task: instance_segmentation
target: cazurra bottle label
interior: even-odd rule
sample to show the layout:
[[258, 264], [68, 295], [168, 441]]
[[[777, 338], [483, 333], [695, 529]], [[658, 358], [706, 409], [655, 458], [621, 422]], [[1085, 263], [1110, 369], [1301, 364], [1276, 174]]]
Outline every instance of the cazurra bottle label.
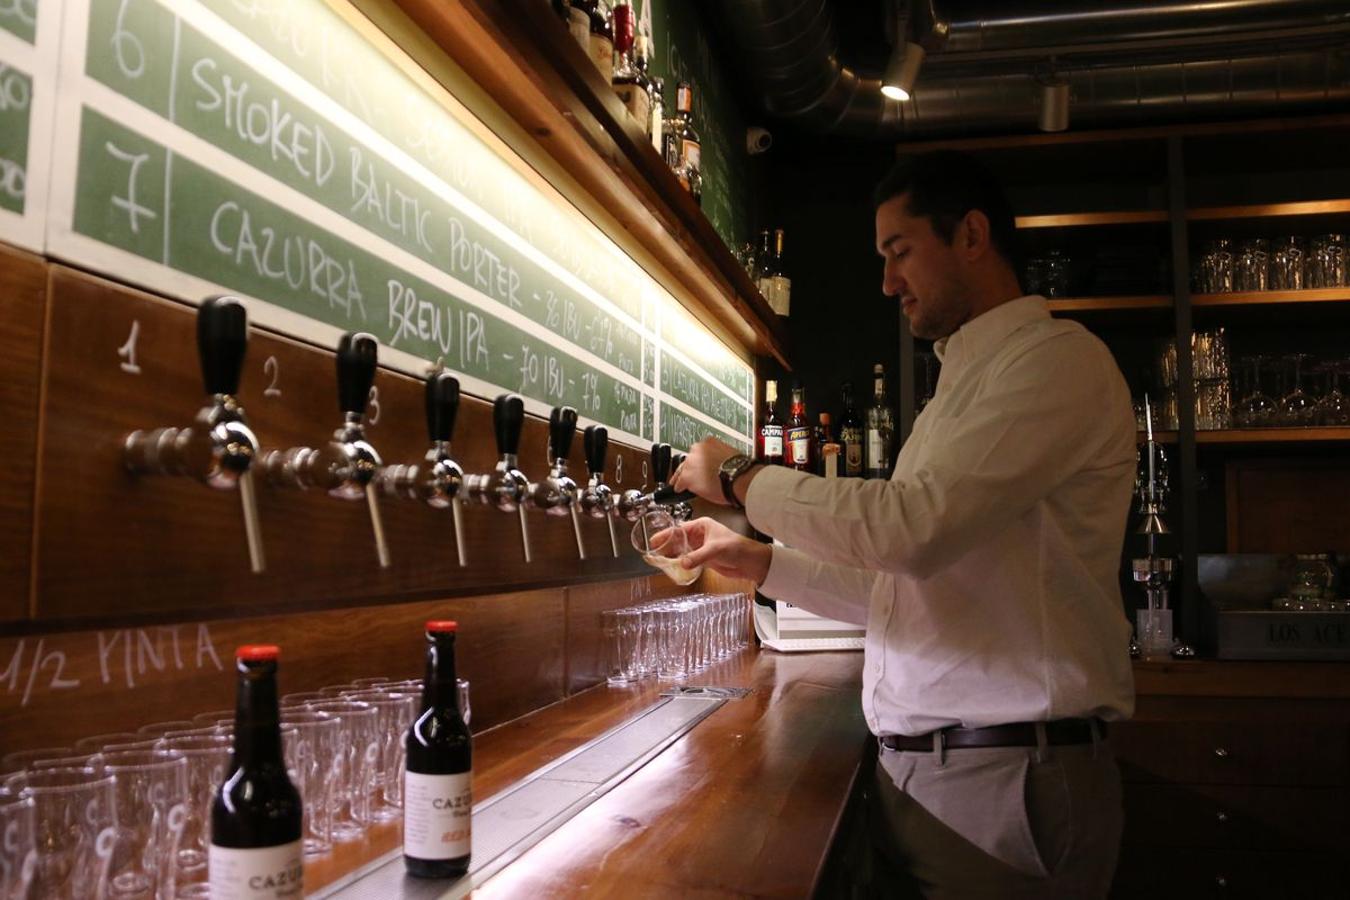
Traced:
[[209, 874], [210, 896], [213, 900], [280, 900], [284, 898], [300, 898], [303, 894], [302, 842], [297, 841], [286, 845], [260, 848], [229, 848], [212, 845], [209, 851]]
[[441, 775], [406, 772], [404, 801], [404, 853], [418, 859], [433, 860], [457, 859], [470, 854], [472, 807], [471, 773]]

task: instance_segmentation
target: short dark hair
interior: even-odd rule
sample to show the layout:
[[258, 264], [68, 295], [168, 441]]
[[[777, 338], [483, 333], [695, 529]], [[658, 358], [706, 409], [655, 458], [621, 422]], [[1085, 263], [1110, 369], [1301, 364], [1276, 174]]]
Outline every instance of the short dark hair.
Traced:
[[900, 159], [876, 187], [873, 194], [874, 210], [895, 197], [909, 194], [907, 209], [910, 215], [927, 219], [936, 234], [949, 244], [959, 223], [970, 210], [980, 210], [989, 220], [991, 243], [1003, 258], [1015, 266], [1018, 258], [1018, 243], [1012, 211], [999, 181], [975, 157], [953, 150], [936, 150]]

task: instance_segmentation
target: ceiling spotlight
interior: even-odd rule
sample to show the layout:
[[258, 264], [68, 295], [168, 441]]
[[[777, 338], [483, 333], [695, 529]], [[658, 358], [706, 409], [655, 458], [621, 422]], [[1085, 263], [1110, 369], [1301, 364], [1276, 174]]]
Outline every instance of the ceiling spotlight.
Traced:
[[925, 50], [917, 43], [905, 42], [894, 49], [887, 64], [882, 80], [881, 92], [885, 97], [898, 101], [906, 101], [910, 99], [925, 56]]
[[1062, 78], [1053, 78], [1041, 84], [1041, 101], [1038, 126], [1042, 132], [1058, 132], [1066, 130], [1069, 124], [1070, 88], [1068, 81]]

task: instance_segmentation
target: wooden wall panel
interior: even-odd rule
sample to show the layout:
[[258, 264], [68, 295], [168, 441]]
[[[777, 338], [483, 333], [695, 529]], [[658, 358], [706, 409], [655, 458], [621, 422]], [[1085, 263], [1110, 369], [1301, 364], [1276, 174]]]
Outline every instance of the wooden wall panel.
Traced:
[[29, 612], [32, 517], [35, 486], [39, 408], [39, 386], [47, 272], [43, 260], [0, 244], [0, 443], [0, 459], [4, 459], [4, 471], [0, 481], [0, 571], [0, 621], [25, 618]]
[[[53, 267], [50, 346], [41, 466], [51, 474], [40, 487], [37, 574], [38, 617], [52, 622], [134, 616], [167, 618], [244, 616], [304, 607], [347, 605], [421, 596], [457, 595], [628, 577], [648, 571], [627, 541], [627, 527], [619, 525], [621, 558], [613, 559], [604, 521], [584, 519], [582, 533], [591, 558], [579, 563], [569, 519], [530, 513], [535, 562], [522, 562], [517, 518], [481, 506], [465, 510], [469, 567], [456, 565], [450, 515], [410, 501], [384, 500], [383, 509], [394, 566], [379, 570], [365, 505], [335, 500], [319, 493], [259, 486], [259, 504], [269, 571], [256, 576], [249, 573], [238, 497], [182, 478], [129, 476], [122, 467], [122, 440], [131, 429], [188, 424], [202, 403], [192, 309], [57, 266]], [[265, 450], [325, 441], [339, 422], [332, 352], [254, 330], [240, 397]], [[387, 463], [419, 460], [426, 448], [421, 381], [382, 369], [376, 378], [381, 410], [368, 435]], [[496, 463], [488, 402], [465, 397], [459, 417], [454, 451], [467, 471], [487, 471]], [[546, 426], [528, 417], [521, 447], [522, 468], [533, 479], [545, 474]], [[647, 453], [613, 445], [624, 458], [624, 486], [636, 486]], [[136, 326], [138, 375], [124, 372], [117, 352]], [[277, 358], [279, 396], [263, 396], [273, 381], [263, 373], [267, 358]], [[573, 472], [585, 473], [579, 438], [572, 454]], [[606, 478], [615, 482], [616, 452], [611, 452]]]
[[0, 638], [0, 755], [20, 749], [68, 744], [83, 736], [135, 729], [149, 723], [188, 718], [197, 713], [232, 707], [234, 699], [233, 651], [240, 643], [275, 642], [282, 646], [280, 686], [283, 693], [304, 691], [374, 675], [420, 677], [424, 662], [423, 625], [428, 618], [455, 618], [460, 624], [457, 654], [460, 676], [471, 680], [473, 727], [478, 732], [563, 698], [563, 597], [561, 588], [535, 591], [235, 620], [220, 620]]
[[1228, 463], [1226, 469], [1227, 491], [1228, 553], [1297, 553], [1350, 551], [1350, 472], [1350, 464], [1342, 460], [1281, 459], [1277, 460], [1236, 460]]

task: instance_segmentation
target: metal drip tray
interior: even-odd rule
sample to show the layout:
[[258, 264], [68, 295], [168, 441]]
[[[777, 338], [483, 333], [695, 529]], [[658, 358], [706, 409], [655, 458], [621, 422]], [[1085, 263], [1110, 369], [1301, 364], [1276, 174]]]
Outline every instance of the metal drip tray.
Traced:
[[473, 819], [472, 860], [469, 873], [453, 882], [414, 879], [406, 875], [400, 851], [394, 851], [312, 895], [317, 898], [333, 897], [345, 900], [422, 900], [463, 897], [628, 777], [731, 698], [745, 695], [743, 689], [691, 687], [677, 690], [651, 708], [535, 772], [518, 783], [475, 806]]
[[750, 688], [719, 687], [707, 686], [694, 686], [677, 686], [662, 692], [659, 696], [666, 697], [673, 697], [707, 699], [722, 699], [727, 700], [742, 699], [751, 692]]

